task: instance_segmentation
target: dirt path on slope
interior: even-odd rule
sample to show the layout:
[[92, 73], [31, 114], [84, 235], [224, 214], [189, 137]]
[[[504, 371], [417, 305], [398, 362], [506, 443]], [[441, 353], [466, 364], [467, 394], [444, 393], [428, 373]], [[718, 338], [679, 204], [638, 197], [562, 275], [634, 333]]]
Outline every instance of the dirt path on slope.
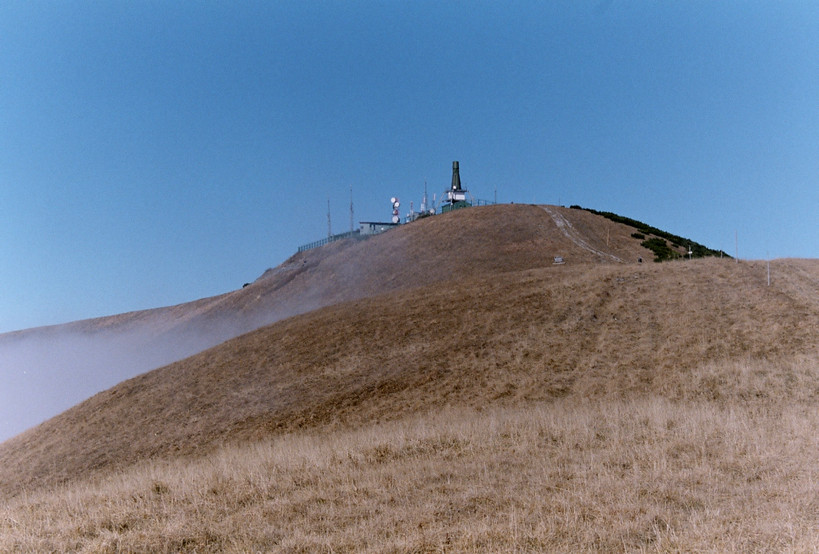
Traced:
[[555, 224], [565, 237], [572, 241], [576, 245], [594, 254], [602, 257], [611, 259], [618, 262], [623, 262], [622, 259], [612, 254], [596, 249], [583, 239], [583, 235], [575, 229], [569, 221], [561, 214], [548, 206], [541, 206], [552, 218]]

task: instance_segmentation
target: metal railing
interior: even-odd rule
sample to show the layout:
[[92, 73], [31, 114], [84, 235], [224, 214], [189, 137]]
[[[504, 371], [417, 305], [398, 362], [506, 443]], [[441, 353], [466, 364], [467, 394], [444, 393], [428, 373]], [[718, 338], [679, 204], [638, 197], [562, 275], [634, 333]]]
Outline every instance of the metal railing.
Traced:
[[473, 202], [473, 206], [482, 206], [495, 205], [496, 203], [495, 201], [489, 200], [478, 199], [474, 199]]
[[[298, 247], [298, 252], [301, 252], [319, 247], [338, 240], [360, 236], [360, 230], [354, 230], [330, 236]], [[471, 199], [471, 206], [487, 206], [497, 204], [493, 201], [480, 199]], [[470, 206], [468, 204], [464, 207]]]
[[298, 252], [302, 252], [308, 250], [322, 246], [338, 240], [355, 237], [360, 234], [360, 230], [355, 230], [333, 235], [298, 247]]

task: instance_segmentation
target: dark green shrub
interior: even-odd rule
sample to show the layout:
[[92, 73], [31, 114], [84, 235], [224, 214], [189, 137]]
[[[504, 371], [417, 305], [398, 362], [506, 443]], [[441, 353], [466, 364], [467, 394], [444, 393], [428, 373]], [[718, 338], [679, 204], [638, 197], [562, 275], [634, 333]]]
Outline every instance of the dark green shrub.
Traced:
[[665, 239], [654, 237], [641, 242], [641, 246], [645, 247], [653, 252], [655, 256], [654, 261], [659, 262], [675, 259], [680, 257], [680, 254], [671, 249]]

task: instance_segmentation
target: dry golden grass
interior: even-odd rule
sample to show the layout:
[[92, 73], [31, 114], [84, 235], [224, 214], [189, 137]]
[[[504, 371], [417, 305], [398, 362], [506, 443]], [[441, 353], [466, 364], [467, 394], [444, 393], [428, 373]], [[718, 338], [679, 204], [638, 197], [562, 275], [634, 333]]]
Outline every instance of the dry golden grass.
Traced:
[[[336, 433], [298, 433], [248, 445], [220, 449], [205, 458], [141, 463], [123, 472], [98, 476], [95, 480], [17, 498], [0, 511], [0, 551], [152, 552], [377, 552], [708, 551], [712, 552], [815, 551], [819, 540], [819, 487], [815, 454], [819, 448], [819, 414], [812, 403], [738, 400], [748, 391], [766, 387], [788, 377], [761, 364], [705, 368], [699, 378], [742, 382], [716, 400], [676, 402], [653, 396], [630, 401], [563, 399], [515, 408], [452, 408]], [[784, 364], [795, 373], [819, 377], [816, 359]]]
[[[789, 296], [784, 289], [764, 286], [764, 269], [725, 260], [707, 260], [663, 265], [546, 267], [457, 282], [457, 289], [436, 286], [346, 303], [289, 319], [238, 338], [186, 360], [122, 383], [0, 446], [0, 494], [7, 495], [88, 475], [105, 468], [124, 467], [147, 457], [200, 455], [226, 442], [256, 441], [280, 433], [322, 428], [329, 432], [449, 406], [481, 407], [489, 405], [515, 407], [523, 403], [564, 397], [629, 399], [650, 393], [677, 400], [724, 394], [719, 388], [709, 393], [708, 382], [695, 389], [693, 372], [711, 363], [776, 362], [815, 353], [819, 320], [816, 296]], [[815, 400], [819, 394], [817, 384], [791, 376], [786, 388], [761, 392], [777, 398], [794, 395]], [[811, 287], [811, 279], [794, 281]]]
[[[782, 259], [772, 263], [773, 283], [767, 287], [764, 263], [714, 259], [658, 264], [599, 263], [635, 255], [628, 229], [577, 209], [559, 211], [573, 227], [568, 239], [545, 210], [531, 206], [482, 212], [478, 209], [422, 222], [359, 244], [335, 244], [297, 268], [269, 275], [242, 293], [202, 304], [252, 312], [251, 294], [276, 296], [322, 282], [322, 273], [348, 278], [355, 261], [373, 269], [354, 289], [321, 298], [329, 306], [261, 328], [192, 357], [124, 382], [0, 446], [0, 551], [264, 551], [303, 552], [574, 551], [814, 551], [819, 541], [819, 495], [814, 480], [819, 391], [819, 261]], [[405, 270], [396, 250], [416, 259], [434, 238], [436, 254]], [[584, 260], [553, 267], [550, 253]], [[217, 317], [206, 310], [195, 313], [197, 318]]]

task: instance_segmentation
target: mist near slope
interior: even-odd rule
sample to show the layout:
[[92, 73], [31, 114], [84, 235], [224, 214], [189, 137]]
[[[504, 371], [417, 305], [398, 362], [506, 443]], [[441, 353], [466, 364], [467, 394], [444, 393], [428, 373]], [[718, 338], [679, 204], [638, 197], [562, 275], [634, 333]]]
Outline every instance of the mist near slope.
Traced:
[[[476, 208], [427, 219], [363, 240], [343, 240], [296, 254], [275, 268], [268, 269], [249, 286], [218, 296], [176, 306], [64, 325], [0, 335], [0, 443], [39, 423], [120, 382], [200, 352], [235, 337], [280, 320], [337, 303], [484, 272], [536, 267], [551, 263], [551, 252], [569, 253], [576, 242], [567, 240], [544, 210], [535, 206], [509, 205]], [[567, 217], [592, 219], [611, 225], [598, 216], [554, 207]], [[587, 262], [597, 260], [581, 248], [575, 255], [579, 262], [585, 253]], [[590, 237], [596, 235], [582, 219], [577, 222]], [[627, 249], [625, 256], [638, 257]]]
[[43, 336], [24, 337], [4, 344], [0, 350], [0, 442], [5, 440], [69, 408], [79, 402], [123, 380], [198, 352], [210, 345], [210, 340], [195, 341], [190, 336], [178, 341], [176, 336], [153, 337], [138, 331], [122, 334], [105, 331], [91, 334], [69, 332]]
[[171, 330], [158, 335], [149, 329], [84, 333], [71, 331], [18, 338], [0, 345], [0, 443], [60, 413], [82, 401], [127, 379], [188, 357], [256, 328], [277, 321], [286, 315], [277, 312], [264, 318], [255, 316], [245, 320], [211, 320], [207, 329], [192, 327]]
[[123, 381], [201, 352], [240, 335], [287, 318], [314, 310], [343, 299], [357, 298], [367, 293], [356, 286], [357, 260], [347, 257], [341, 265], [336, 264], [330, 276], [299, 283], [294, 281], [308, 272], [320, 275], [321, 254], [309, 256], [298, 255], [276, 268], [268, 270], [249, 286], [217, 297], [178, 306], [147, 311], [144, 319], [106, 326], [100, 329], [83, 330], [83, 322], [10, 333], [0, 336], [0, 443]]

